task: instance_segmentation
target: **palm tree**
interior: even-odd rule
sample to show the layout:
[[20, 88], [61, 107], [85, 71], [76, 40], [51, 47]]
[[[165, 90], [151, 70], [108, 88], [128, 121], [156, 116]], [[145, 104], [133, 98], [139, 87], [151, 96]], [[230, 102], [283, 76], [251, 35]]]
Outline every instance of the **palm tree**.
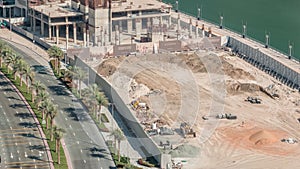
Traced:
[[82, 81], [86, 79], [87, 77], [87, 73], [80, 68], [75, 69], [76, 73], [75, 71], [75, 77], [79, 82], [79, 86], [78, 84], [79, 88], [79, 96], [81, 99], [81, 87]]
[[11, 66], [13, 67], [19, 62], [21, 58], [20, 56], [15, 54], [13, 50], [11, 48], [7, 47], [6, 50], [3, 51], [4, 53], [5, 60], [8, 72], [9, 74], [9, 66], [13, 65]]
[[97, 119], [99, 122], [100, 124], [101, 122], [101, 110], [102, 106], [103, 106], [107, 107], [108, 105], [108, 100], [105, 96], [103, 92], [99, 92], [96, 98], [98, 105], [97, 103], [98, 107], [97, 114]]
[[40, 91], [45, 90], [46, 87], [39, 81], [35, 81], [31, 86], [32, 91], [31, 94], [33, 104], [34, 102], [34, 94], [37, 96], [38, 95]]
[[39, 107], [42, 101], [44, 101], [49, 98], [49, 94], [44, 90], [43, 90], [39, 92], [37, 96], [37, 106]]
[[46, 112], [50, 109], [50, 105], [51, 107], [53, 103], [52, 103], [50, 99], [47, 98], [46, 100], [42, 101], [39, 107], [38, 108], [42, 113], [42, 120], [45, 120], [45, 116]]
[[6, 50], [7, 46], [5, 42], [1, 41], [0, 42], [0, 67], [2, 67], [2, 63], [3, 59], [5, 59], [4, 51]]
[[47, 111], [47, 113], [48, 115], [46, 116], [50, 117], [50, 126], [51, 124], [50, 129], [51, 127], [50, 134], [50, 140], [53, 141], [53, 129], [52, 131], [54, 124], [54, 119], [56, 116], [58, 112], [58, 107], [57, 105], [53, 105], [50, 110], [51, 111]]
[[47, 51], [50, 57], [50, 58], [54, 58], [55, 60], [55, 69], [57, 72], [58, 74], [59, 72], [59, 64], [61, 59], [63, 59], [64, 55], [63, 51], [58, 47], [57, 46], [53, 46], [49, 48], [48, 51]]
[[120, 163], [120, 145], [121, 141], [125, 139], [125, 137], [120, 129], [116, 129], [112, 131], [110, 135], [114, 137], [116, 143], [117, 140], [118, 146], [118, 160]]
[[33, 79], [35, 75], [35, 73], [34, 73], [29, 65], [25, 65], [24, 70], [25, 79], [26, 79], [27, 92], [29, 92], [29, 81], [29, 79], [31, 83], [30, 84], [31, 85], [32, 85]]
[[27, 64], [24, 60], [20, 59], [20, 61], [19, 59], [15, 65], [13, 65], [13, 73], [15, 77], [16, 80], [16, 73], [19, 73], [20, 79], [20, 86], [22, 86], [23, 82], [22, 84], [22, 79], [24, 72], [25, 68]]
[[58, 164], [60, 164], [60, 142], [63, 136], [63, 135], [66, 131], [64, 129], [56, 127], [54, 127], [54, 137], [56, 141], [56, 148], [55, 152], [57, 152]]

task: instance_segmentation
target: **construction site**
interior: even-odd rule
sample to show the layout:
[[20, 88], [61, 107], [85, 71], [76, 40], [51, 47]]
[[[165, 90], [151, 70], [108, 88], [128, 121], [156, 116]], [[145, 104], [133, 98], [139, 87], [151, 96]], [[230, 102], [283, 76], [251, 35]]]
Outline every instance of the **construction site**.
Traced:
[[[183, 21], [180, 14], [172, 13], [171, 6], [154, 0], [129, 0], [101, 1], [73, 0], [69, 2], [61, 1], [60, 3], [48, 1], [42, 4], [32, 3], [28, 9], [28, 23], [23, 28], [51, 45], [57, 45], [68, 50], [68, 57], [72, 57], [69, 53], [76, 55], [110, 83], [130, 108], [146, 133], [151, 137], [162, 152], [171, 155], [174, 167], [192, 169], [228, 168], [232, 169], [275, 168], [299, 168], [300, 149], [298, 143], [300, 136], [300, 103], [299, 91], [289, 87], [242, 59], [231, 49], [224, 46], [227, 37], [216, 37], [211, 34], [212, 29], [194, 19], [187, 19]], [[7, 16], [8, 10], [3, 10], [3, 16]], [[84, 47], [84, 49], [74, 49], [74, 47]], [[88, 54], [81, 51], [88, 50]]]
[[[255, 163], [256, 168], [284, 168], [288, 166], [292, 168], [298, 168], [300, 164], [296, 162], [299, 157], [300, 149], [297, 143], [300, 136], [298, 131], [300, 127], [299, 121], [300, 115], [300, 101], [299, 92], [284, 85], [264, 72], [252, 66], [229, 51], [217, 49], [215, 50], [202, 50], [179, 53], [164, 53], [134, 56], [126, 56], [102, 58], [98, 65], [94, 65], [94, 69], [112, 83], [117, 90], [134, 112], [136, 117], [146, 131], [161, 149], [163, 152], [171, 154], [175, 163], [182, 163], [185, 168], [219, 168], [223, 167], [230, 168], [253, 168]], [[216, 67], [216, 62], [208, 62], [212, 59], [219, 58], [222, 72], [211, 72], [210, 69]], [[224, 83], [224, 88], [215, 89], [213, 83]], [[222, 111], [215, 110], [213, 106], [223, 106]], [[208, 136], [206, 130], [214, 129]], [[219, 81], [214, 81], [213, 76], [219, 77]], [[189, 80], [190, 76], [184, 73], [192, 74], [193, 78]]]

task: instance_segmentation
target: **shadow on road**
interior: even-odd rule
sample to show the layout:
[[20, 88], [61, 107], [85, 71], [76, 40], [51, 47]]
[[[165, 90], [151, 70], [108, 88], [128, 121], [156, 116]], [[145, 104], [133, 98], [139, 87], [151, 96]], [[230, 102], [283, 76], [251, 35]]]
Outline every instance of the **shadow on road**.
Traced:
[[37, 137], [33, 134], [31, 133], [20, 133], [22, 134], [17, 134], [24, 137], [32, 138], [41, 139], [43, 138]]
[[75, 121], [84, 121], [89, 120], [87, 113], [85, 113], [83, 109], [79, 108], [69, 107], [68, 108], [64, 108], [63, 111], [67, 113], [68, 113], [68, 117], [70, 117]]
[[30, 118], [32, 118], [32, 114], [30, 113], [17, 113], [19, 114], [15, 114], [15, 116], [23, 119]]
[[42, 145], [34, 145], [26, 147], [29, 148], [31, 150], [35, 150], [42, 151], [46, 150], [44, 146]]
[[29, 128], [36, 128], [37, 127], [36, 123], [26, 122], [22, 122], [18, 124], [22, 127]]
[[104, 158], [108, 160], [112, 160], [108, 158], [107, 159], [107, 155], [111, 155], [104, 149], [95, 147], [90, 147], [92, 148], [86, 148], [90, 151], [90, 155], [91, 157], [100, 158]]
[[0, 89], [4, 92], [17, 92], [13, 89], [9, 88]]
[[[3, 81], [1, 81], [0, 84], [0, 86], [5, 86], [9, 85], [9, 82]], [[0, 76], [2, 79], [3, 77], [4, 76]]]
[[22, 101], [22, 100], [13, 96], [6, 97], [9, 99], [14, 99], [15, 100]]
[[17, 108], [25, 108], [27, 106], [24, 104], [13, 104], [8, 107]]
[[57, 95], [64, 96], [70, 96], [70, 94], [68, 93], [66, 88], [62, 86], [56, 85], [54, 86], [48, 86], [48, 87], [51, 91]]

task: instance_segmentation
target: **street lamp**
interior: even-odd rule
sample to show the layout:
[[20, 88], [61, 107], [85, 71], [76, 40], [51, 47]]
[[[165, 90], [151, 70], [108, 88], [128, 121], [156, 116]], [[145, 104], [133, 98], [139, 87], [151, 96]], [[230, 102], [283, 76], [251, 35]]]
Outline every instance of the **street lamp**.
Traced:
[[219, 28], [222, 29], [223, 27], [223, 20], [224, 18], [221, 14], [220, 19], [220, 24]]
[[289, 47], [288, 45], [289, 49], [289, 52], [288, 59], [291, 59], [292, 55], [292, 49], [293, 47], [291, 43], [289, 41]]
[[268, 48], [269, 46], [269, 37], [270, 39], [269, 34], [266, 34], [265, 37], [266, 42], [265, 43], [265, 48]]
[[198, 12], [197, 19], [200, 20], [201, 18], [201, 10], [202, 9], [198, 8]]
[[177, 14], [178, 10], [178, 1], [176, 1], [176, 9], [175, 11]]
[[112, 119], [113, 118], [111, 122], [112, 122], [112, 132], [114, 129], [114, 103], [109, 103], [110, 107], [111, 105], [111, 109], [112, 113], [111, 111], [112, 115]]
[[247, 25], [243, 24], [243, 31], [242, 38], [245, 38], [246, 36], [246, 26]]

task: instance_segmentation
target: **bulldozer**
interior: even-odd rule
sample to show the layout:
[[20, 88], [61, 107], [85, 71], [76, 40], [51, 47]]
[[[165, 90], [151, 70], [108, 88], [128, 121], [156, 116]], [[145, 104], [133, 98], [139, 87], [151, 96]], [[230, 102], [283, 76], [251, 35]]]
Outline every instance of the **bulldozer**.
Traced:
[[180, 129], [182, 133], [184, 138], [185, 138], [189, 135], [193, 136], [191, 137], [196, 137], [196, 133], [192, 128], [189, 123], [183, 122], [182, 124], [181, 122]]

